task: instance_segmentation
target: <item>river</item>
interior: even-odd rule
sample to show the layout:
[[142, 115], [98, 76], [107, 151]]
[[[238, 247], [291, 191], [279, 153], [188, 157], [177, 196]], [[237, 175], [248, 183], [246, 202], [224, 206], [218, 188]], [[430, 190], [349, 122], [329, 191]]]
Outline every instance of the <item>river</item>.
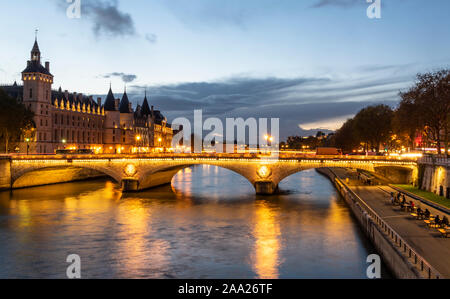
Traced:
[[[253, 188], [247, 180], [231, 171], [211, 166], [197, 166], [183, 170], [173, 178], [172, 184], [136, 194], [122, 194], [117, 185], [107, 179], [96, 180], [24, 189], [0, 193], [0, 278], [66, 278], [67, 259], [68, 254], [78, 254], [81, 259], [82, 278], [366, 278], [367, 256], [376, 252], [359, 228], [349, 209], [328, 180], [313, 170], [301, 172], [286, 179], [280, 184], [280, 194], [267, 197], [255, 196]], [[382, 277], [390, 277], [384, 271]]]

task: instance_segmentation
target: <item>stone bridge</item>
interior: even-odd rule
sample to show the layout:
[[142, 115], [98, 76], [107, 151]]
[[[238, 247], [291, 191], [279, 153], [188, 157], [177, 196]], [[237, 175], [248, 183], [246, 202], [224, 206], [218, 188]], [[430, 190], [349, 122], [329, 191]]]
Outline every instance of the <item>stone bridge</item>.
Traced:
[[246, 178], [255, 188], [256, 194], [273, 194], [277, 189], [279, 184], [284, 178], [301, 171], [314, 168], [335, 167], [358, 169], [385, 174], [389, 173], [393, 176], [405, 176], [403, 180], [414, 181], [417, 176], [417, 163], [411, 160], [383, 159], [376, 159], [368, 157], [352, 158], [334, 157], [313, 157], [303, 158], [281, 157], [275, 160], [265, 157], [238, 155], [221, 156], [201, 155], [168, 156], [161, 155], [157, 156], [130, 156], [124, 157], [114, 156], [13, 156], [0, 158], [0, 188], [11, 189], [71, 181], [102, 175], [107, 175], [119, 183], [125, 191], [138, 191], [161, 185], [170, 183], [174, 175], [182, 169], [195, 165], [209, 165], [221, 167], [235, 172]]

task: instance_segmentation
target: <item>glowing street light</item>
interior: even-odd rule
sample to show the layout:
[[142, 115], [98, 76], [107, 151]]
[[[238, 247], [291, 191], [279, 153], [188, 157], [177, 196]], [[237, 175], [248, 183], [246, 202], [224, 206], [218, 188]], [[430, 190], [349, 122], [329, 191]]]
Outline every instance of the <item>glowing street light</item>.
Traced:
[[141, 136], [137, 135], [136, 138], [137, 142], [139, 143], [138, 146], [138, 152], [140, 155], [140, 151], [141, 149], [140, 144]]
[[30, 144], [29, 146], [30, 138], [26, 138], [25, 140], [27, 143], [27, 155], [29, 154], [29, 150]]

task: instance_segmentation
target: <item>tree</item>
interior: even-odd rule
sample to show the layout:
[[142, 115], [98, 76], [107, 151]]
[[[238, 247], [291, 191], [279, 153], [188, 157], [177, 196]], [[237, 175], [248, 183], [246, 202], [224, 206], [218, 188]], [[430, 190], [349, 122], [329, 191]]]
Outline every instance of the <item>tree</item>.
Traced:
[[360, 143], [355, 134], [355, 120], [353, 119], [348, 119], [343, 125], [336, 133], [334, 137], [334, 140], [336, 147], [340, 148], [345, 153], [352, 152]]
[[11, 98], [0, 88], [0, 139], [4, 142], [5, 146], [5, 153], [9, 152], [10, 148], [20, 141], [21, 136], [26, 132], [30, 132], [32, 127], [34, 127], [33, 119], [34, 113], [29, 110], [21, 103], [17, 102], [17, 100]]
[[450, 70], [445, 69], [439, 71], [417, 75], [417, 82], [411, 89], [404, 93], [399, 94], [402, 98], [402, 102], [411, 106], [415, 113], [410, 116], [423, 128], [424, 135], [427, 139], [436, 144], [436, 147], [439, 154], [441, 153], [441, 144], [443, 143], [448, 154], [449, 129], [450, 97]]
[[365, 143], [365, 150], [374, 149], [378, 154], [380, 146], [388, 141], [392, 134], [392, 125], [393, 111], [388, 105], [378, 105], [376, 106], [370, 106], [361, 110], [354, 118], [355, 123], [354, 126], [357, 137], [360, 141]]
[[417, 132], [424, 128], [420, 124], [419, 118], [420, 118], [419, 112], [415, 105], [414, 105], [410, 99], [414, 97], [414, 93], [408, 93], [401, 94], [402, 100], [397, 108], [394, 113], [393, 122], [393, 131], [396, 135], [396, 139], [400, 141], [400, 143], [406, 145], [411, 148], [414, 148], [414, 142]]

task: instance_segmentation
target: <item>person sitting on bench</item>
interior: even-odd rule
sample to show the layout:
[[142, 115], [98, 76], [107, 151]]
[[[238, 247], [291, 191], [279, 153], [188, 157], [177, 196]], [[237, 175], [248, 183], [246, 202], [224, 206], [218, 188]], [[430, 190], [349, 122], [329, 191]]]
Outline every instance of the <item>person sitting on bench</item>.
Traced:
[[431, 214], [429, 210], [427, 208], [424, 213], [425, 218], [428, 219], [429, 219]]
[[423, 216], [423, 212], [421, 208], [419, 207], [418, 206], [417, 212], [418, 218], [422, 218]]
[[449, 225], [449, 218], [448, 220], [447, 216], [443, 216], [443, 218], [441, 222], [441, 227], [445, 228], [446, 227]]
[[438, 214], [435, 218], [434, 223], [438, 226], [442, 225], [441, 224], [441, 221], [439, 216]]

